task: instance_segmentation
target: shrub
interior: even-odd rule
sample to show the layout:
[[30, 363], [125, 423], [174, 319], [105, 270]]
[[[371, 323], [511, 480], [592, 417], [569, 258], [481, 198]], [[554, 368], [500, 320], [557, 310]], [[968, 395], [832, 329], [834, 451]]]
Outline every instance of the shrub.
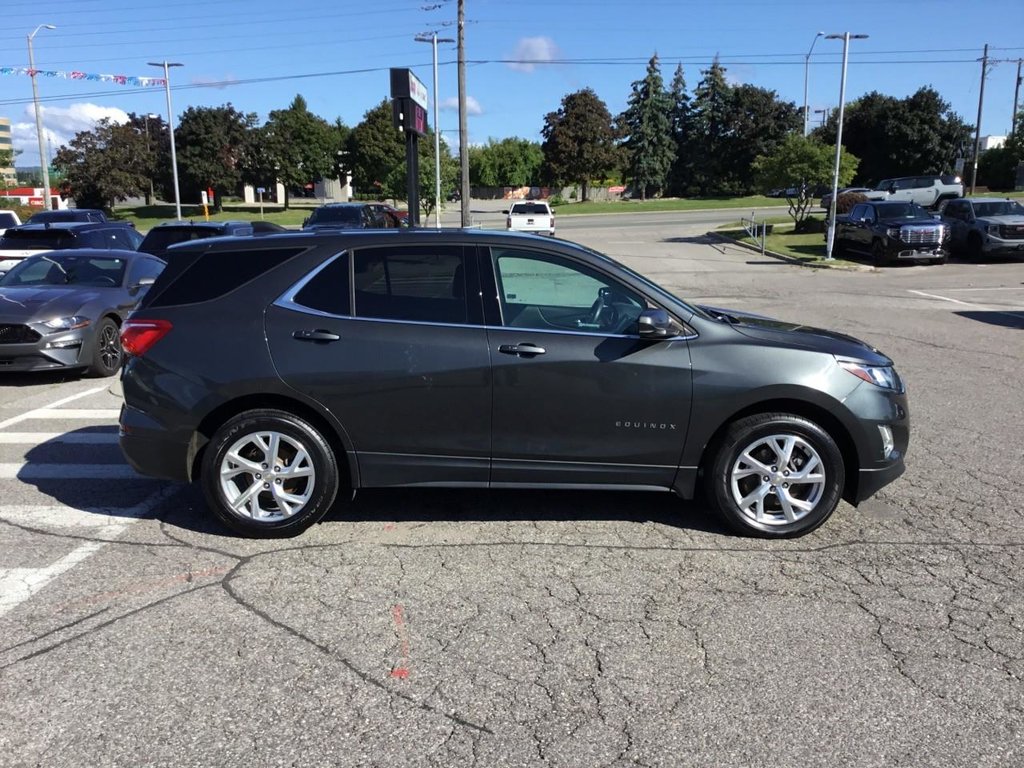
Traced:
[[803, 234], [824, 233], [826, 229], [825, 221], [812, 216], [809, 216], [795, 225], [794, 232], [797, 234]]
[[568, 202], [558, 194], [549, 197], [548, 202], [550, 206], [555, 207], [564, 205]]
[[854, 192], [844, 193], [839, 195], [836, 201], [836, 209], [837, 215], [849, 213], [853, 206], [867, 201], [867, 197], [862, 193]]
[[13, 211], [19, 218], [24, 223], [32, 214], [42, 209], [19, 204], [16, 200], [0, 198], [0, 208]]

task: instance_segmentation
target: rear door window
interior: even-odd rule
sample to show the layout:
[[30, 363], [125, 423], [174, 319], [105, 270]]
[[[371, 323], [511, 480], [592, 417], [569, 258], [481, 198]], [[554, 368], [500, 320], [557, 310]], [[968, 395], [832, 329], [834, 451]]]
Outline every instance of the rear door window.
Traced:
[[349, 259], [347, 254], [341, 254], [315, 272], [312, 276], [294, 295], [292, 302], [306, 308], [334, 316], [347, 316], [351, 314]]
[[[355, 252], [353, 264], [354, 314], [359, 317], [417, 322], [462, 324], [479, 321], [479, 300], [474, 301], [471, 313], [468, 301], [466, 260], [461, 246], [413, 246], [363, 249]], [[475, 289], [471, 294], [478, 299], [479, 291]]]

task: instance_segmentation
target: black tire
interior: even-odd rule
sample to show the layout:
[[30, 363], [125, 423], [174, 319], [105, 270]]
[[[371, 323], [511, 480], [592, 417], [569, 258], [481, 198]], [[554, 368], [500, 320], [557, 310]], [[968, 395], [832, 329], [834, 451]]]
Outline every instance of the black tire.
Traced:
[[949, 258], [945, 255], [938, 257], [930, 260], [930, 263], [934, 265], [942, 265], [947, 263], [948, 259]]
[[[841, 453], [834, 439], [816, 423], [802, 417], [785, 413], [767, 413], [744, 417], [730, 425], [718, 446], [705, 477], [707, 498], [714, 502], [727, 525], [741, 535], [765, 538], [790, 538], [804, 535], [820, 526], [831, 516], [839, 502], [845, 482], [845, 468]], [[755, 459], [778, 458], [778, 453], [768, 446], [771, 437], [794, 438], [789, 465], [765, 464], [765, 475], [752, 471], [753, 465], [740, 458], [745, 452]], [[763, 491], [760, 497], [761, 516], [757, 514], [757, 508], [744, 510], [739, 502]], [[815, 479], [813, 471], [820, 464], [824, 469], [820, 483]], [[798, 479], [801, 471], [812, 472], [809, 483]], [[794, 501], [804, 505], [811, 504], [809, 509], [796, 508]], [[784, 508], [784, 503], [790, 507], [792, 520]], [[786, 490], [778, 488], [784, 482]]]
[[[204, 452], [201, 469], [201, 484], [208, 507], [221, 522], [238, 533], [252, 538], [277, 538], [297, 535], [321, 519], [331, 507], [338, 492], [340, 477], [334, 452], [321, 433], [306, 421], [286, 412], [268, 409], [246, 411], [232, 418], [217, 430]], [[221, 468], [228, 469], [228, 453], [233, 450], [242, 459], [253, 463], [254, 472], [239, 468], [234, 478], [221, 482]], [[257, 437], [261, 433], [277, 434], [280, 446], [275, 456], [280, 462], [275, 466], [267, 452], [272, 437]], [[284, 496], [305, 500], [294, 510], [288, 509]], [[241, 511], [232, 506], [228, 493], [235, 495], [234, 501], [242, 500]], [[297, 448], [305, 450], [306, 459], [302, 459]]]
[[890, 260], [886, 252], [885, 247], [880, 239], [876, 239], [872, 244], [871, 253], [873, 263], [877, 266], [885, 266], [889, 264]]
[[117, 374], [121, 367], [123, 359], [123, 353], [120, 341], [120, 330], [116, 322], [108, 316], [100, 320], [96, 327], [93, 341], [92, 358], [87, 370], [87, 375], [94, 377], [109, 377]]

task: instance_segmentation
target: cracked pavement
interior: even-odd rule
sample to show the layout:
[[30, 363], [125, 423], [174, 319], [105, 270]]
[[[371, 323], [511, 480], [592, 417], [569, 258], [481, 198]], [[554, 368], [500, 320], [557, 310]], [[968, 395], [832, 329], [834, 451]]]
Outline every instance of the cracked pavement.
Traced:
[[[0, 766], [72, 765], [603, 766], [1004, 766], [1024, 763], [1024, 555], [1020, 376], [1024, 371], [1024, 328], [955, 314], [962, 308], [907, 292], [1006, 287], [1001, 296], [1023, 296], [1021, 263], [892, 269], [877, 273], [826, 273], [761, 262], [745, 252], [686, 242], [660, 219], [628, 231], [640, 244], [605, 249], [689, 297], [826, 326], [862, 337], [894, 357], [909, 387], [913, 430], [907, 475], [856, 510], [844, 503], [824, 528], [796, 541], [768, 542], [731, 537], [702, 505], [658, 494], [585, 492], [404, 490], [362, 492], [299, 539], [263, 542], [234, 539], [207, 517], [196, 488], [150, 481], [0, 479], [0, 573], [27, 574], [89, 545], [89, 555], [0, 617]], [[69, 377], [4, 387], [0, 420], [97, 385]], [[0, 445], [3, 461], [117, 464], [116, 445], [80, 451], [44, 443], [29, 450]], [[110, 423], [25, 421], [9, 429], [77, 432]], [[110, 409], [117, 395], [104, 391], [75, 402], [74, 407]]]

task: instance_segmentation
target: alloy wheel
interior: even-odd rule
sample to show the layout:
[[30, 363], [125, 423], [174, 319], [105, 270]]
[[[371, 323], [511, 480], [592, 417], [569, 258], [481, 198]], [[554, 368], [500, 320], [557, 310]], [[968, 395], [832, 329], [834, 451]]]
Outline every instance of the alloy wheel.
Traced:
[[227, 506], [238, 516], [260, 522], [273, 522], [291, 518], [301, 513], [312, 497], [316, 483], [316, 475], [310, 453], [300, 440], [277, 431], [262, 431], [248, 434], [238, 440], [225, 452], [219, 468], [220, 488]]
[[749, 444], [741, 451], [732, 466], [729, 477], [731, 494], [742, 515], [759, 525], [782, 526], [797, 522], [813, 512], [824, 497], [826, 488], [825, 466], [817, 450], [804, 438], [791, 434], [776, 434], [760, 438]]

